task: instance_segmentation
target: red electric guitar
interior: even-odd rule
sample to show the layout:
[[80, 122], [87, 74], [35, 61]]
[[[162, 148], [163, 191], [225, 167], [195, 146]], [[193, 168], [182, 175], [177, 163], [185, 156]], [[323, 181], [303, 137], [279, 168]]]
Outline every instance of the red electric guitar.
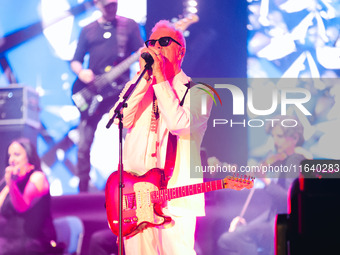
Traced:
[[[171, 221], [170, 217], [163, 214], [161, 209], [164, 202], [173, 199], [226, 188], [238, 190], [245, 188], [249, 189], [253, 187], [254, 183], [254, 178], [245, 176], [241, 178], [233, 176], [229, 176], [222, 180], [213, 181], [168, 189], [164, 188], [163, 175], [163, 170], [155, 168], [147, 172], [145, 175], [137, 176], [127, 172], [123, 172], [124, 185], [123, 194], [123, 211], [122, 236], [132, 237], [145, 228], [162, 225]], [[114, 172], [108, 178], [105, 191], [106, 207], [108, 222], [112, 232], [118, 236], [119, 234], [119, 176], [118, 172]]]

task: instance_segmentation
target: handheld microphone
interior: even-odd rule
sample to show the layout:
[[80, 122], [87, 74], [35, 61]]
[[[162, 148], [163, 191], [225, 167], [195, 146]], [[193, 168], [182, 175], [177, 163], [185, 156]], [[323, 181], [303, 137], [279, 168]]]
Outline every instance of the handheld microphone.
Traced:
[[154, 60], [151, 55], [150, 53], [146, 52], [145, 52], [141, 54], [141, 56], [146, 62], [146, 67], [147, 65], [150, 69], [151, 67], [151, 66], [154, 62]]
[[[151, 53], [145, 52], [141, 54], [141, 57], [145, 60], [146, 64], [143, 72], [139, 77], [139, 78], [136, 83], [133, 84], [131, 84], [135, 86], [130, 86], [130, 88], [126, 91], [124, 96], [122, 97], [125, 98], [124, 102], [124, 104], [126, 100], [125, 96], [127, 95], [127, 99], [128, 98], [130, 94], [138, 83], [146, 71], [147, 70], [151, 70], [151, 66], [154, 62], [154, 60], [150, 54]], [[106, 126], [106, 128], [111, 128], [109, 127], [113, 124], [114, 118], [115, 118], [117, 114], [116, 112], [117, 108], [120, 109], [124, 107], [123, 105], [124, 105], [122, 101], [116, 108], [115, 110], [115, 114], [112, 117], [108, 122]]]

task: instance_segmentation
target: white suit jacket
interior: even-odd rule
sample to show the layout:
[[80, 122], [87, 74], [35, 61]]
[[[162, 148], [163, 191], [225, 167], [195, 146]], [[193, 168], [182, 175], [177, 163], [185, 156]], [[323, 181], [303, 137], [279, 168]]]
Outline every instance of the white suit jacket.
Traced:
[[[202, 183], [203, 178], [190, 178], [190, 171], [197, 166], [201, 166], [200, 152], [200, 148], [203, 137], [207, 127], [207, 123], [212, 105], [212, 100], [208, 96], [207, 105], [207, 114], [201, 115], [201, 99], [205, 92], [197, 88], [198, 85], [191, 88], [185, 98], [183, 106], [179, 105], [187, 89], [185, 85], [191, 79], [182, 71], [171, 80], [156, 84], [152, 84], [144, 79], [141, 80], [127, 102], [127, 107], [123, 111], [123, 126], [128, 129], [124, 145], [123, 162], [125, 171], [133, 172], [139, 175], [145, 174], [148, 170], [145, 164], [147, 156], [147, 145], [149, 141], [149, 136], [153, 99], [153, 93], [155, 93], [158, 103], [160, 115], [159, 119], [157, 140], [159, 144], [157, 154], [157, 167], [163, 169], [165, 162], [167, 145], [169, 130], [172, 134], [177, 135], [177, 148], [175, 168], [172, 176], [168, 184], [168, 188], [178, 187], [198, 183]], [[168, 208], [171, 213], [177, 215], [186, 215], [190, 214], [198, 216], [204, 216], [205, 212], [204, 207], [204, 193], [186, 197], [171, 200], [168, 204]], [[131, 84], [129, 81], [120, 95], [122, 96]], [[137, 75], [132, 81], [133, 82], [137, 79]]]

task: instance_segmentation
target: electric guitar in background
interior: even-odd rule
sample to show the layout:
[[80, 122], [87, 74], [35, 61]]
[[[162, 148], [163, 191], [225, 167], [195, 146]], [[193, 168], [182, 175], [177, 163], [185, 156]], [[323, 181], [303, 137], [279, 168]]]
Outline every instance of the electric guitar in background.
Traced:
[[[216, 190], [223, 189], [229, 189], [240, 190], [244, 188], [251, 189], [254, 184], [254, 178], [249, 176], [239, 177], [229, 176], [222, 180], [213, 181], [185, 186], [168, 189], [164, 188], [163, 170], [155, 168], [147, 172], [145, 175], [139, 176], [123, 171], [124, 186], [123, 195], [122, 236], [133, 236], [145, 228], [150, 227], [159, 226], [170, 222], [171, 218], [162, 213], [162, 205], [167, 201], [178, 198]], [[119, 177], [118, 170], [110, 175], [107, 181], [105, 190], [106, 208], [108, 222], [112, 232], [118, 236], [119, 234]]]
[[[130, 68], [130, 66], [138, 60], [140, 55], [140, 49], [128, 57], [117, 65], [113, 67], [108, 67], [109, 71], [101, 75], [97, 75], [91, 83], [87, 84], [83, 83], [80, 79], [76, 79], [73, 85], [72, 90], [72, 99], [74, 103], [80, 112], [86, 116], [90, 117], [95, 114], [98, 107], [102, 101], [113, 95], [117, 93], [122, 89], [125, 84], [120, 84], [117, 80], [120, 76]], [[186, 17], [175, 22], [174, 24], [177, 29], [184, 31], [192, 24], [198, 22], [199, 19], [197, 15], [193, 14]]]

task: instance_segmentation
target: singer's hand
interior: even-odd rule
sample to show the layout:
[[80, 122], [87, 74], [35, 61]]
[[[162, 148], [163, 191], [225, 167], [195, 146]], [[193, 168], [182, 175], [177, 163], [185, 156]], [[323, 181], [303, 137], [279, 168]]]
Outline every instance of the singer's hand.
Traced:
[[[142, 49], [141, 54], [145, 52], [149, 53], [152, 57], [154, 61], [152, 65], [152, 69], [147, 71], [144, 76], [145, 79], [148, 80], [150, 79], [151, 75], [153, 75], [155, 79], [155, 84], [162, 82], [166, 80], [166, 77], [164, 67], [164, 62], [165, 60], [160, 49], [154, 48], [146, 48]], [[145, 59], [141, 58], [140, 59], [140, 64], [141, 70], [146, 64]]]

